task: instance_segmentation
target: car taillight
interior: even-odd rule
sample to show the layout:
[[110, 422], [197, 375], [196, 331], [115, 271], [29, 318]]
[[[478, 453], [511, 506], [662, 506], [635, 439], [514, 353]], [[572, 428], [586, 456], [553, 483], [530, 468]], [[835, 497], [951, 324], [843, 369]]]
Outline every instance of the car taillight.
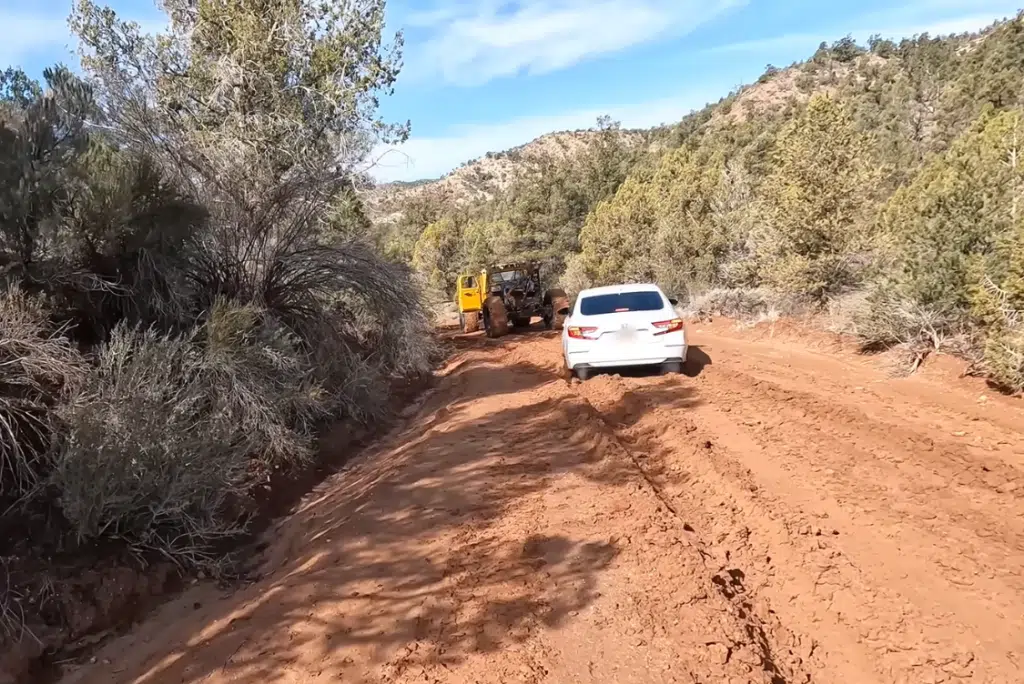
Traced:
[[683, 330], [684, 326], [683, 320], [678, 318], [669, 320], [656, 322], [652, 324], [659, 330], [653, 334], [660, 335]]
[[595, 327], [588, 327], [572, 326], [567, 329], [568, 337], [575, 339], [597, 339], [591, 336], [598, 329]]

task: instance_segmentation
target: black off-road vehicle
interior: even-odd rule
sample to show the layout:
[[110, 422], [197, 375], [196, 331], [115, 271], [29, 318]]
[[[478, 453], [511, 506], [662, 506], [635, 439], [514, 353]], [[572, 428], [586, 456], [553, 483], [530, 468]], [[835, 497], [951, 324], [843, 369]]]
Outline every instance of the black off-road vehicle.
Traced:
[[541, 317], [546, 329], [560, 329], [565, 319], [564, 310], [568, 308], [568, 298], [562, 289], [554, 288], [545, 290], [540, 275], [540, 265], [536, 262], [522, 262], [518, 263], [493, 265], [485, 269], [483, 310], [484, 326], [489, 337], [497, 337], [507, 334], [511, 326], [518, 328], [529, 328], [533, 317]]

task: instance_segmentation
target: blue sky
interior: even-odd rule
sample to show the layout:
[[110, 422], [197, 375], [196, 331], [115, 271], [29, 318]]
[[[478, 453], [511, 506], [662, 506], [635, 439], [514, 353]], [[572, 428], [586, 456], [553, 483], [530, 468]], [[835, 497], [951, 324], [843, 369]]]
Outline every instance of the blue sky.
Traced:
[[[412, 139], [399, 149], [378, 149], [373, 173], [381, 180], [409, 180], [440, 176], [466, 160], [524, 143], [549, 131], [589, 127], [605, 112], [629, 127], [645, 127], [671, 122], [759, 76], [769, 62], [780, 67], [809, 56], [822, 40], [832, 41], [849, 33], [861, 41], [876, 32], [892, 39], [926, 32], [937, 34], [974, 30], [1017, 12], [1023, 0], [684, 0], [391, 0], [388, 4], [389, 31], [405, 31], [405, 66], [394, 96], [383, 101], [382, 114], [393, 120], [412, 120]], [[0, 0], [0, 64], [19, 64], [34, 74], [56, 60], [78, 64], [65, 20], [72, 0]], [[153, 0], [107, 0], [121, 14], [157, 31], [165, 23]]]

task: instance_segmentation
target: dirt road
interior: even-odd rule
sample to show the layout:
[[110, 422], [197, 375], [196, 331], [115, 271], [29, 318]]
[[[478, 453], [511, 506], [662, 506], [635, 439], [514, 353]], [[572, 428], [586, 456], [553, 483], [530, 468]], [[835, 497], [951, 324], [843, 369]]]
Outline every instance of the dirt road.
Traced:
[[562, 378], [558, 338], [539, 331], [498, 341], [465, 338], [436, 388], [390, 437], [326, 482], [272, 532], [262, 580], [234, 594], [199, 585], [97, 655], [97, 662], [68, 676], [68, 684], [148, 683], [281, 684], [325, 682], [726, 683], [1022, 682], [1024, 672], [1024, 406], [933, 365], [912, 379], [888, 379], [872, 361], [787, 338], [733, 332], [717, 325], [696, 330], [688, 377], [598, 377], [582, 385]]

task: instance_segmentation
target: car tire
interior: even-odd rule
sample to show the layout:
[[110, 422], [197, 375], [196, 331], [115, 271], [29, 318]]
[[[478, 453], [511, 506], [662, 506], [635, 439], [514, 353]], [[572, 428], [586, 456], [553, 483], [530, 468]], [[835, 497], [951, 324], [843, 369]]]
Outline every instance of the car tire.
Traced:
[[463, 333], [474, 333], [480, 329], [480, 311], [474, 311], [460, 315]]
[[672, 374], [681, 374], [683, 371], [683, 361], [675, 360], [662, 363], [660, 367], [661, 374], [665, 375]]
[[509, 331], [509, 321], [506, 308], [501, 298], [496, 296], [489, 296], [485, 302], [485, 328], [487, 336], [491, 338], [497, 338], [507, 335]]
[[570, 304], [569, 299], [564, 290], [557, 288], [553, 288], [546, 293], [544, 299], [545, 306], [550, 307], [551, 315], [550, 323], [545, 319], [545, 326], [551, 325], [549, 329], [562, 330], [567, 316], [558, 314], [557, 311], [562, 308], [568, 308]]

